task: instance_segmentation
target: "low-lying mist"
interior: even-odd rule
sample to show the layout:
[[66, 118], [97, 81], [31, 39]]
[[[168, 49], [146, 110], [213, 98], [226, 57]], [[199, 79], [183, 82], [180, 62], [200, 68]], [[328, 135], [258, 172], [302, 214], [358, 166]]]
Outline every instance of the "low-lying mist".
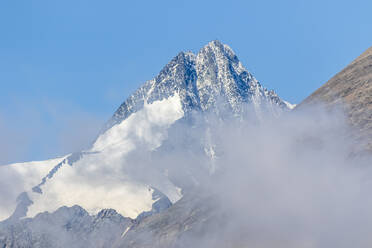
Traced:
[[[294, 247], [298, 248], [317, 247], [372, 247], [372, 199], [371, 195], [372, 177], [371, 157], [354, 151], [362, 145], [354, 141], [351, 134], [353, 130], [348, 125], [344, 114], [336, 109], [326, 111], [320, 106], [310, 108], [296, 110], [283, 114], [279, 119], [262, 114], [260, 122], [252, 122], [252, 116], [242, 119], [232, 118], [224, 121], [210, 116], [203, 126], [182, 124], [170, 131], [178, 134], [176, 139], [170, 138], [171, 148], [157, 156], [153, 156], [142, 162], [148, 166], [164, 168], [177, 180], [187, 186], [186, 177], [195, 183], [202, 194], [213, 195], [218, 213], [215, 217], [220, 225], [203, 226], [203, 235], [190, 235], [175, 247]], [[211, 161], [202, 153], [194, 152], [203, 146]], [[142, 166], [138, 166], [142, 172], [141, 177], [152, 175], [150, 170], [144, 175]]]
[[[372, 181], [371, 157], [365, 153], [356, 153], [356, 147], [362, 147], [352, 137], [353, 130], [349, 127], [345, 116], [339, 110], [326, 110], [320, 106], [303, 109], [299, 109], [283, 114], [278, 118], [261, 112], [258, 122], [255, 113], [247, 114], [245, 118], [207, 116], [195, 115], [192, 120], [180, 120], [167, 131], [167, 137], [161, 146], [149, 152], [140, 139], [135, 145], [136, 149], [125, 156], [113, 171], [110, 167], [84, 167], [78, 169], [79, 175], [87, 177], [87, 181], [103, 177], [109, 185], [110, 178], [125, 178], [118, 174], [130, 175], [131, 180], [136, 180], [153, 186], [162, 185], [165, 174], [177, 186], [183, 188], [183, 194], [199, 194], [213, 197], [213, 201], [199, 204], [213, 204], [215, 209], [211, 221], [198, 220], [203, 229], [203, 233], [185, 235], [174, 243], [176, 247], [258, 247], [263, 248], [276, 247], [297, 248], [320, 247], [372, 247], [372, 199], [371, 195]], [[153, 233], [147, 237], [156, 244], [159, 238]], [[136, 235], [135, 228], [128, 231], [128, 235]], [[176, 203], [172, 208], [177, 208], [180, 203]], [[126, 236], [117, 238], [125, 241]], [[161, 213], [155, 218], [163, 218]], [[164, 226], [151, 226], [160, 229]], [[124, 243], [124, 247], [132, 247]]]
[[372, 178], [370, 158], [353, 156], [352, 151], [356, 145], [348, 135], [350, 132], [342, 115], [313, 109], [302, 112], [294, 112], [277, 121], [271, 120], [262, 123], [258, 127], [245, 123], [219, 129], [217, 133], [223, 133], [219, 144], [224, 154], [217, 160], [221, 170], [212, 187], [208, 189], [217, 194], [223, 209], [231, 215], [226, 228], [227, 239], [239, 237], [252, 247], [371, 247], [372, 241], [369, 234], [372, 230], [372, 200], [370, 196]]

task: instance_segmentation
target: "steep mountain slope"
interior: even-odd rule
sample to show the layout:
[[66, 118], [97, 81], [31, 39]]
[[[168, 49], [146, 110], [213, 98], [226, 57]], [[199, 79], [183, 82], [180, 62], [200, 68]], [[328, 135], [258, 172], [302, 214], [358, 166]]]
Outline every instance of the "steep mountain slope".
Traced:
[[[179, 201], [166, 211], [156, 215], [151, 216], [138, 223], [134, 223], [116, 242], [112, 247], [126, 247], [130, 248], [134, 247], [149, 248], [187, 247], [230, 247], [225, 244], [219, 243], [220, 246], [217, 246], [218, 235], [222, 234], [224, 230], [223, 226], [226, 221], [225, 216], [221, 216], [217, 209], [212, 196], [203, 196], [196, 192], [189, 192]], [[209, 236], [208, 240], [217, 240], [215, 244], [207, 246], [203, 246], [203, 237]]]
[[324, 103], [327, 107], [341, 106], [343, 107], [350, 121], [350, 124], [357, 130], [354, 134], [356, 138], [360, 141], [363, 139], [367, 141], [370, 148], [372, 148], [372, 47], [368, 49], [345, 68], [303, 101], [302, 103], [298, 105], [298, 108], [317, 103]]
[[[32, 217], [41, 212], [47, 211], [52, 212], [63, 206], [80, 205], [92, 215], [96, 214], [102, 209], [113, 208], [126, 217], [135, 218], [142, 213], [146, 215], [160, 211], [182, 198], [182, 184], [169, 177], [167, 166], [157, 169], [149, 163], [140, 168], [139, 164], [143, 158], [162, 151], [164, 143], [171, 138], [169, 132], [177, 123], [187, 122], [195, 111], [201, 115], [213, 113], [223, 120], [227, 114], [241, 119], [245, 112], [254, 113], [256, 119], [261, 119], [261, 113], [267, 111], [275, 116], [290, 109], [291, 105], [281, 99], [273, 92], [266, 89], [244, 68], [230, 47], [213, 40], [196, 54], [181, 52], [152, 80], [148, 81], [122, 104], [94, 143], [89, 149], [69, 155], [54, 165], [47, 174], [32, 176], [33, 185], [26, 185], [18, 190], [25, 191], [13, 218], [22, 217], [22, 213], [27, 213], [27, 217]], [[214, 153], [211, 147], [205, 147], [206, 157]], [[14, 207], [7, 207], [4, 215], [10, 215], [9, 211], [14, 211]], [[8, 165], [0, 169], [13, 170], [14, 165]]]
[[[141, 222], [132, 226], [120, 240], [118, 247], [160, 247], [165, 248], [170, 247], [207, 247], [246, 247], [243, 236], [239, 236], [236, 240], [229, 240], [230, 243], [221, 243], [218, 237], [223, 235], [225, 224], [229, 218], [220, 214], [213, 204], [213, 198], [201, 197], [193, 192], [184, 196], [184, 197], [165, 212], [149, 217]], [[348, 115], [351, 125], [356, 129], [354, 135], [360, 140], [366, 140], [372, 143], [372, 46], [344, 69], [320, 88], [308, 97], [300, 104], [296, 108], [297, 111], [312, 105], [325, 104], [328, 108], [337, 107], [342, 107]], [[211, 241], [218, 240], [214, 243], [209, 243], [205, 246], [201, 243], [206, 237]]]
[[123, 103], [115, 113], [108, 125], [110, 127], [126, 118], [132, 113], [142, 109], [144, 105], [167, 98], [177, 92], [179, 95], [183, 111], [187, 116], [191, 111], [200, 110], [203, 112], [211, 111], [216, 113], [222, 112], [227, 109], [238, 115], [242, 113], [244, 107], [244, 103], [253, 103], [258, 114], [263, 108], [267, 108], [277, 114], [281, 111], [292, 107], [291, 105], [280, 99], [274, 91], [269, 91], [265, 88], [246, 70], [230, 47], [217, 41], [213, 41], [201, 49], [197, 55], [190, 52], [181, 52], [169, 63], [162, 70], [157, 77], [147, 82], [141, 87]]

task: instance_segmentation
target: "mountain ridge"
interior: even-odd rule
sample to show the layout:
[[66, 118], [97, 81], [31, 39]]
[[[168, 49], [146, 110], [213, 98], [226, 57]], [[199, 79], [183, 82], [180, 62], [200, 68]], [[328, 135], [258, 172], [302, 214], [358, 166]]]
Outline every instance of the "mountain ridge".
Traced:
[[[50, 247], [53, 242], [49, 240], [55, 233], [45, 232], [41, 234], [29, 227], [38, 226], [42, 215], [48, 220], [57, 218], [57, 222], [48, 227], [57, 227], [63, 234], [72, 235], [67, 237], [76, 237], [68, 230], [81, 230], [82, 237], [95, 240], [90, 234], [101, 234], [101, 230], [115, 230], [109, 238], [99, 241], [106, 245], [109, 239], [109, 247], [131, 247], [136, 248], [143, 247], [195, 247], [195, 244], [206, 247], [192, 241], [198, 241], [204, 235], [219, 247], [226, 247], [225, 243], [219, 241], [229, 221], [227, 216], [217, 212], [213, 196], [203, 194], [198, 190], [185, 192], [180, 199], [173, 204], [165, 196], [161, 189], [148, 188], [153, 191], [150, 197], [163, 200], [166, 204], [158, 206], [157, 202], [153, 203], [153, 210], [139, 214], [136, 220], [126, 218], [114, 210], [103, 210], [96, 214], [89, 217], [89, 213], [80, 207], [76, 206], [69, 208], [64, 207], [50, 214], [44, 213], [31, 219], [23, 219], [11, 227], [0, 227], [0, 245], [14, 244], [21, 246], [31, 240], [38, 247]], [[275, 105], [275, 93], [265, 90], [252, 75], [245, 73], [245, 69], [239, 67], [239, 61], [231, 54], [231, 66], [235, 63], [234, 73], [214, 73], [216, 68], [223, 69], [230, 68], [228, 62], [219, 67], [214, 65], [219, 63], [211, 55], [213, 48], [207, 47], [201, 56], [206, 61], [214, 61], [210, 67], [208, 62], [201, 63], [199, 70], [194, 70], [197, 64], [192, 62], [193, 53], [180, 53], [163, 69], [157, 78], [149, 81], [119, 107], [113, 125], [105, 132], [114, 136], [107, 135], [108, 143], [102, 142], [103, 138], [97, 140], [99, 149], [93, 153], [82, 154], [82, 161], [87, 157], [93, 159], [109, 159], [101, 156], [112, 144], [121, 150], [127, 146], [120, 146], [126, 139], [112, 140], [117, 137], [121, 138], [127, 134], [123, 130], [134, 133], [146, 133], [147, 129], [142, 129], [137, 126], [155, 124], [156, 128], [163, 127], [159, 123], [164, 122], [165, 134], [170, 135], [169, 130], [185, 118], [185, 114], [196, 109], [205, 113], [209, 111], [219, 110], [220, 105], [216, 103], [215, 98], [203, 98], [203, 89], [207, 93], [212, 90], [211, 97], [215, 93], [231, 93], [223, 103], [226, 108], [239, 114], [241, 102], [253, 104], [266, 104], [270, 107]], [[332, 107], [344, 101], [352, 106], [347, 106], [344, 110], [349, 111], [349, 118], [355, 117], [353, 111], [367, 111], [367, 116], [361, 115], [362, 119], [367, 122], [367, 128], [372, 119], [368, 119], [369, 107], [372, 102], [367, 99], [372, 93], [369, 88], [372, 70], [372, 49], [368, 49], [367, 54], [363, 54], [298, 106], [295, 109], [301, 109], [307, 105], [316, 104], [322, 101]], [[253, 237], [243, 237], [238, 235], [231, 235], [237, 240], [222, 240], [231, 246], [243, 246], [245, 240]], [[149, 145], [151, 152], [157, 152], [168, 139], [160, 139], [160, 145], [156, 142]], [[67, 166], [63, 165], [60, 169], [77, 167], [88, 164], [78, 160]], [[209, 88], [208, 81], [211, 77], [218, 86], [218, 78], [224, 78], [223, 82], [216, 88]], [[169, 121], [159, 120], [159, 115], [175, 116]], [[294, 196], [302, 201], [305, 192], [301, 191]], [[237, 86], [231, 85], [227, 79], [237, 79]], [[279, 98], [278, 107], [284, 106], [285, 102]], [[179, 84], [183, 85], [184, 92], [178, 91]], [[272, 216], [264, 216], [265, 223], [269, 223], [268, 219]], [[199, 77], [206, 80], [199, 81], [201, 88], [197, 88]], [[146, 157], [146, 153], [140, 153], [135, 156]], [[250, 197], [241, 192], [236, 192], [243, 197]], [[261, 203], [266, 204], [266, 194]], [[141, 167], [138, 162], [140, 169], [151, 169], [148, 167]], [[255, 87], [250, 91], [246, 85]], [[315, 142], [316, 149], [322, 146]], [[236, 213], [239, 218], [245, 213]], [[247, 83], [238, 87], [240, 82]], [[107, 153], [111, 157], [116, 153]], [[270, 151], [264, 154], [270, 156]], [[26, 223], [24, 228], [20, 223]], [[295, 247], [304, 243], [297, 243]], [[281, 168], [276, 172], [280, 174]], [[122, 160], [112, 161], [116, 163]], [[254, 184], [248, 185], [254, 188]], [[40, 235], [46, 233], [46, 237]], [[311, 245], [317, 243], [305, 243]], [[247, 93], [258, 93], [251, 95]], [[185, 156], [191, 155], [187, 152]], [[181, 147], [182, 151], [187, 150]], [[110, 166], [111, 161], [106, 166]], [[226, 91], [221, 89], [230, 89]]]
[[347, 116], [350, 124], [354, 131], [353, 135], [357, 141], [365, 143], [366, 141], [368, 149], [372, 149], [372, 47], [370, 47], [343, 69], [329, 80], [323, 85], [299, 104], [297, 108], [301, 108], [306, 106], [320, 103], [325, 105], [328, 108], [341, 107]]
[[[261, 85], [243, 66], [236, 55], [230, 47], [216, 40], [210, 42], [205, 46], [196, 54], [189, 52], [181, 52], [170, 61], [160, 72], [154, 79], [147, 81], [139, 88], [125, 101], [120, 106], [106, 125], [106, 129], [109, 128], [125, 119], [132, 113], [143, 107], [145, 101], [151, 103], [156, 100], [162, 100], [177, 91], [180, 95], [183, 109], [186, 114], [193, 110], [200, 110], [204, 112], [216, 110], [217, 96], [227, 96], [222, 100], [224, 105], [236, 114], [241, 113], [241, 103], [252, 102], [255, 106], [259, 104], [260, 97], [265, 98], [271, 103], [279, 106], [284, 109], [286, 108], [291, 109], [292, 105], [280, 99], [278, 95], [272, 90], [268, 90]], [[172, 75], [175, 80], [169, 83], [169, 75]]]
[[[135, 218], [142, 213], [146, 215], [162, 211], [182, 197], [182, 188], [163, 171], [153, 172], [160, 178], [143, 178], [136, 165], [137, 161], [126, 161], [132, 156], [138, 159], [151, 152], [157, 150], [168, 137], [169, 129], [181, 120], [189, 118], [196, 112], [202, 115], [212, 113], [223, 119], [225, 113], [241, 119], [248, 107], [258, 120], [262, 112], [268, 112], [275, 116], [290, 110], [290, 106], [273, 91], [268, 90], [244, 68], [236, 55], [230, 47], [218, 41], [211, 41], [196, 54], [189, 52], [181, 52], [166, 65], [155, 78], [146, 82], [126, 100], [120, 106], [106, 126], [89, 149], [71, 154], [62, 158], [55, 165], [49, 164], [49, 172], [41, 176], [35, 174], [31, 185], [25, 184], [19, 194], [25, 192], [28, 197], [22, 210], [26, 208], [27, 217], [31, 217], [39, 212], [55, 210], [64, 205], [80, 205], [91, 214], [96, 214], [99, 209], [114, 208], [123, 216]], [[213, 154], [213, 145], [208, 144], [208, 147], [200, 147], [202, 152]], [[31, 173], [34, 168], [23, 166], [22, 176]], [[152, 166], [141, 168], [147, 171]], [[9, 164], [6, 169], [13, 170]], [[93, 201], [91, 192], [95, 192]], [[117, 198], [123, 199], [121, 203]]]

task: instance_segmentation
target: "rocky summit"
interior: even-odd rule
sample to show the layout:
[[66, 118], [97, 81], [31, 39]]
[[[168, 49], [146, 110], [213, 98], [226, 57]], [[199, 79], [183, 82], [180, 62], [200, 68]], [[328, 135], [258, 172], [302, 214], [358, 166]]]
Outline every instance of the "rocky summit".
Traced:
[[194, 110], [205, 112], [211, 111], [216, 113], [223, 112], [227, 109], [238, 115], [242, 113], [245, 103], [252, 103], [258, 114], [264, 108], [269, 109], [275, 113], [293, 108], [294, 106], [283, 100], [272, 90], [268, 90], [262, 86], [242, 64], [236, 55], [230, 47], [216, 40], [209, 43], [199, 51], [196, 55], [190, 52], [181, 52], [167, 64], [155, 78], [147, 82], [128, 98], [118, 109], [113, 116], [108, 125], [109, 128], [125, 119], [133, 113], [143, 108], [145, 103], [151, 104], [153, 102], [168, 98], [176, 93], [179, 94], [184, 113], [187, 114]]
[[[207, 210], [198, 211], [200, 200], [187, 201], [191, 198], [200, 199], [196, 191], [184, 199], [184, 194], [188, 195], [189, 186], [200, 183], [196, 175], [186, 164], [181, 172], [175, 175], [173, 162], [163, 162], [164, 158], [170, 159], [172, 149], [181, 151], [189, 157], [197, 157], [195, 164], [201, 163], [210, 164], [216, 155], [216, 146], [207, 129], [192, 136], [192, 132], [180, 134], [180, 131], [195, 124], [189, 122], [195, 114], [202, 117], [212, 115], [223, 121], [228, 118], [241, 119], [248, 112], [253, 121], [260, 120], [263, 113], [276, 117], [287, 111], [291, 110], [294, 106], [283, 100], [273, 91], [263, 87], [243, 65], [230, 47], [218, 41], [211, 41], [196, 54], [189, 52], [181, 52], [168, 63], [154, 79], [146, 82], [124, 101], [88, 149], [50, 160], [6, 165], [0, 167], [0, 173], [12, 173], [17, 175], [14, 185], [13, 199], [9, 199], [6, 205], [0, 207], [0, 217], [3, 221], [0, 226], [0, 247], [58, 247], [57, 243], [62, 247], [130, 247], [127, 242], [141, 243], [134, 235], [153, 229], [152, 224], [160, 221], [165, 229], [169, 229], [167, 222], [161, 218], [168, 216], [170, 221], [177, 223], [173, 215], [157, 215], [169, 211], [178, 213], [190, 205], [197, 213], [196, 218]], [[213, 174], [216, 170], [211, 166], [206, 166], [205, 175]], [[188, 219], [189, 211], [182, 214], [181, 222]], [[189, 227], [182, 224], [174, 233], [176, 238], [180, 229]], [[166, 238], [164, 245], [172, 243], [174, 238]], [[151, 227], [144, 227], [145, 223], [150, 223]], [[199, 223], [197, 219], [189, 223]]]

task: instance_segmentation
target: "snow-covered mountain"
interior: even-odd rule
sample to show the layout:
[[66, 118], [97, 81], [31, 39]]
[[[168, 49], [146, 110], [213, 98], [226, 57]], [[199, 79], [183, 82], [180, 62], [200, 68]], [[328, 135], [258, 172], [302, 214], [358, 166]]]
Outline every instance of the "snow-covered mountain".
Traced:
[[[93, 216], [103, 209], [114, 209], [123, 216], [133, 218], [144, 216], [161, 211], [182, 198], [182, 185], [168, 175], [166, 167], [156, 171], [150, 163], [140, 166], [138, 160], [133, 159], [134, 152], [139, 158], [158, 150], [169, 137], [169, 129], [177, 123], [190, 117], [195, 112], [203, 114], [212, 113], [222, 119], [227, 113], [240, 119], [247, 110], [253, 112], [258, 120], [264, 111], [276, 116], [291, 109], [292, 105], [279, 98], [275, 92], [267, 90], [244, 68], [231, 48], [217, 41], [212, 41], [200, 50], [196, 55], [190, 52], [181, 52], [167, 64], [155, 78], [147, 82], [129, 97], [118, 109], [94, 143], [89, 149], [52, 160], [0, 166], [0, 175], [14, 175], [17, 179], [10, 182], [7, 186], [14, 189], [13, 196], [19, 195], [17, 202], [15, 198], [9, 200], [6, 206], [0, 206], [0, 218], [4, 219], [12, 215], [12, 219], [25, 216], [32, 217], [43, 211], [53, 212], [62, 206], [80, 205]], [[206, 152], [213, 154], [214, 150], [204, 147]], [[145, 173], [148, 169], [152, 173]]]
[[243, 66], [233, 51], [230, 47], [218, 41], [212, 41], [200, 50], [196, 55], [190, 52], [182, 52], [170, 61], [154, 79], [148, 81], [126, 100], [115, 113], [109, 123], [108, 128], [120, 122], [125, 119], [133, 113], [143, 108], [145, 104], [150, 104], [156, 101], [163, 100], [178, 93], [183, 111], [186, 116], [191, 111], [198, 110], [204, 112], [212, 111], [217, 113], [221, 112], [225, 109], [231, 110], [236, 116], [242, 114], [244, 103], [252, 103], [258, 114], [264, 108], [269, 108], [275, 115], [282, 110], [292, 109], [294, 106], [279, 98], [275, 91], [270, 91], [263, 87]]

